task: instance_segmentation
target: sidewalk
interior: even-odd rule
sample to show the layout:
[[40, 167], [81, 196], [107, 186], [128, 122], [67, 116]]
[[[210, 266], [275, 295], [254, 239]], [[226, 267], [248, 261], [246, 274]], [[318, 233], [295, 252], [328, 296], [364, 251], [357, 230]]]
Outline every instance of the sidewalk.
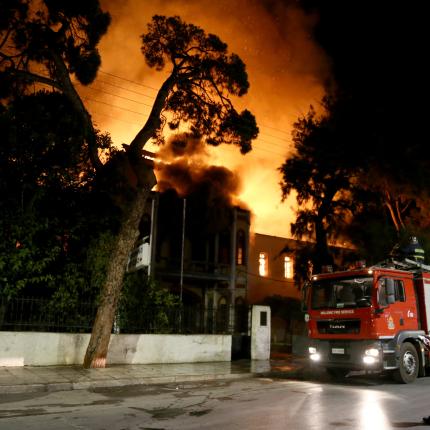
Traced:
[[79, 366], [14, 367], [0, 367], [0, 394], [38, 392], [46, 392], [132, 385], [144, 385], [191, 382], [196, 381], [211, 381], [225, 379], [236, 379], [260, 376], [298, 375], [307, 364], [303, 358], [286, 355], [269, 361], [260, 361], [242, 360], [230, 362], [193, 363], [175, 364], [121, 365], [114, 365], [101, 369], [84, 369]]

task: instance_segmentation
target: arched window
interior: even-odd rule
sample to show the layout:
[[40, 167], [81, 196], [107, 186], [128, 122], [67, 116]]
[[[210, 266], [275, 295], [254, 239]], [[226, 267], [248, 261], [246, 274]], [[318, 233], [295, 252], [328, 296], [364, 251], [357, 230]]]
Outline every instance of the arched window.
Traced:
[[244, 299], [242, 298], [244, 297], [237, 297], [235, 300], [235, 305], [238, 306], [243, 306], [245, 303]]
[[218, 301], [218, 306], [225, 306], [227, 305], [227, 301], [225, 297], [223, 296], [221, 296]]
[[237, 232], [236, 249], [236, 264], [239, 265], [245, 265], [246, 261], [246, 239], [245, 232], [242, 230], [238, 230]]

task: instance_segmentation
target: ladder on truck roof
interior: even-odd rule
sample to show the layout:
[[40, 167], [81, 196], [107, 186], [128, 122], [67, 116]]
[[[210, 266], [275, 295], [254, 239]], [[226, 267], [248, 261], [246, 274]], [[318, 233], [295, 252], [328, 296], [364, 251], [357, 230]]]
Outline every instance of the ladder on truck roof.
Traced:
[[395, 259], [387, 260], [374, 266], [383, 266], [394, 265], [394, 268], [409, 271], [414, 271], [419, 269], [430, 272], [430, 266], [407, 258], [406, 257], [403, 261], [393, 260]]
[[403, 269], [412, 271], [414, 270], [421, 269], [430, 272], [430, 266], [427, 265], [414, 260], [408, 259], [410, 258], [406, 258], [402, 261], [393, 260], [393, 263]]

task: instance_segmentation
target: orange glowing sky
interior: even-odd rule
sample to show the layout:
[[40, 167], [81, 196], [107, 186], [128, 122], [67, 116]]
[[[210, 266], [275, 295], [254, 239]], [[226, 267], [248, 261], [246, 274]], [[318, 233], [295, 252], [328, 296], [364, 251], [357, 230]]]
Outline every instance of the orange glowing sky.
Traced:
[[[166, 72], [156, 72], [146, 67], [140, 49], [140, 36], [146, 29], [146, 25], [154, 14], [178, 15], [184, 20], [200, 26], [207, 31], [218, 35], [229, 47], [230, 51], [238, 54], [246, 64], [251, 86], [248, 94], [243, 98], [235, 101], [242, 110], [245, 106], [255, 114], [261, 132], [252, 152], [243, 157], [235, 147], [210, 148], [207, 163], [222, 165], [236, 172], [242, 180], [242, 191], [238, 197], [253, 211], [253, 232], [286, 237], [290, 236], [290, 223], [293, 219], [293, 198], [281, 204], [280, 176], [277, 170], [291, 151], [291, 127], [295, 120], [307, 111], [310, 104], [317, 105], [323, 93], [322, 84], [328, 73], [328, 67], [322, 53], [309, 36], [309, 31], [315, 18], [306, 16], [295, 8], [283, 6], [272, 0], [269, 8], [264, 5], [270, 2], [251, 0], [131, 0], [125, 1], [101, 0], [102, 6], [112, 14], [112, 23], [107, 35], [103, 38], [100, 47], [102, 67], [95, 84], [81, 92], [98, 128], [110, 132], [115, 144], [129, 143], [144, 124], [157, 89], [166, 77]], [[150, 145], [145, 149], [152, 150], [158, 149]]]

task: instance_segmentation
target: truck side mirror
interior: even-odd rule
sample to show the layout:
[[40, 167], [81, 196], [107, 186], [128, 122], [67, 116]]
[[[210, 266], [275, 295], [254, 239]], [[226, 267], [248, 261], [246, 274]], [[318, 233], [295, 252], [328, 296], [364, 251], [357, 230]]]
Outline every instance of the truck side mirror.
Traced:
[[387, 278], [386, 281], [387, 304], [391, 304], [395, 303], [395, 287], [394, 280], [389, 278]]
[[302, 289], [301, 309], [302, 312], [306, 312], [308, 307], [307, 305], [308, 303], [309, 292], [310, 288], [310, 284], [309, 282], [305, 282]]

